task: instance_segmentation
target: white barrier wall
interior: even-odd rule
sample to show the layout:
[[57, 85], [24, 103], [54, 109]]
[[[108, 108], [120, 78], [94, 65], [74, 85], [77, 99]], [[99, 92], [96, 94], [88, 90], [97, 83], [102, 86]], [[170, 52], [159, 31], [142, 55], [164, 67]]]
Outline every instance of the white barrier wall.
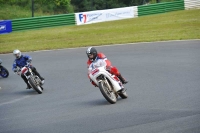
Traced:
[[186, 10], [196, 8], [196, 9], [200, 9], [200, 0], [184, 0], [185, 11]]
[[[124, 19], [133, 18], [138, 17], [138, 6], [134, 6], [130, 7], [118, 8], [113, 9], [103, 10], [99, 10], [87, 12], [75, 13], [76, 24], [79, 25], [81, 25], [95, 23], [109, 21]], [[185, 10], [192, 9], [197, 8], [195, 9], [200, 9], [200, 0], [184, 0], [184, 6]]]
[[134, 18], [137, 17], [138, 17], [138, 6], [134, 6], [133, 8], [134, 14]]
[[124, 8], [120, 8], [104, 10], [99, 10], [87, 12], [77, 13], [75, 13], [76, 19], [76, 24], [79, 25], [95, 23], [109, 21], [124, 19], [137, 17], [138, 13], [137, 12], [137, 7], [126, 7]]

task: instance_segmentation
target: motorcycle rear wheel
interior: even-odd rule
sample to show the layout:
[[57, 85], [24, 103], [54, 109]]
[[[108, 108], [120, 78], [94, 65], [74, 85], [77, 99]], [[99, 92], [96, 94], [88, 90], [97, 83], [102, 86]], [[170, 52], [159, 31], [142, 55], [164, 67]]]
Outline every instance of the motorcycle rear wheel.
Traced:
[[37, 93], [38, 91], [38, 94], [42, 94], [43, 90], [42, 92], [43, 89], [38, 85], [35, 85], [35, 83], [33, 77], [30, 77], [28, 80], [30, 84]]
[[112, 104], [116, 103], [117, 99], [114, 92], [109, 90], [112, 90], [108, 88], [110, 87], [106, 84], [106, 82], [105, 81], [101, 81], [100, 83], [99, 81], [99, 88], [102, 94], [108, 102]]
[[119, 94], [118, 95], [123, 99], [129, 98], [128, 97], [128, 96], [126, 92], [127, 91], [121, 91], [117, 93]]

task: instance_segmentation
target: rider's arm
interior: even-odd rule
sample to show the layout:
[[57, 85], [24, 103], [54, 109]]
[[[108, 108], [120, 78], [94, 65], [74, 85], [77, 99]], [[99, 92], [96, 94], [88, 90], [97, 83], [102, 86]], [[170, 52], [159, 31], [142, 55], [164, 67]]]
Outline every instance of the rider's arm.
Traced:
[[15, 73], [17, 70], [17, 65], [15, 60], [13, 63], [12, 69]]
[[104, 56], [106, 55], [102, 53], [98, 53], [98, 57], [101, 59], [104, 59], [106, 61], [107, 67], [110, 67], [111, 65], [111, 61], [106, 58], [108, 57]]
[[89, 67], [92, 62], [93, 61], [88, 60], [87, 63], [87, 68], [89, 68]]
[[105, 60], [102, 59], [100, 65], [101, 63], [101, 67], [102, 66], [106, 69], [107, 64]]
[[88, 67], [88, 76], [89, 74], [93, 69], [93, 65], [91, 63]]
[[94, 83], [95, 82], [91, 80], [89, 76], [89, 74], [92, 70], [92, 66], [90, 64], [88, 67], [88, 77], [92, 85], [94, 85], [96, 87], [98, 86]]
[[24, 55], [24, 57], [26, 61], [26, 65], [29, 66], [31, 64], [32, 58], [28, 55]]
[[27, 60], [25, 61], [29, 63], [33, 60], [32, 59], [29, 55], [24, 55], [24, 58]]
[[105, 54], [102, 53], [98, 53], [97, 55], [99, 59], [107, 59], [107, 56], [106, 58]]

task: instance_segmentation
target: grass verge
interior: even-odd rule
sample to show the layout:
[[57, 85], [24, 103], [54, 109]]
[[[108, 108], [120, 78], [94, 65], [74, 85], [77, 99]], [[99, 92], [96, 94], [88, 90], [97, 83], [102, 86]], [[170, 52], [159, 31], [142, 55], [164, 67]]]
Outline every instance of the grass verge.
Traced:
[[179, 11], [161, 14], [146, 16], [130, 19], [115, 21], [92, 24], [79, 26], [67, 26], [47, 28], [17, 32], [13, 32], [9, 34], [0, 34], [0, 53], [11, 53], [15, 49], [19, 49], [22, 51], [29, 51], [44, 50], [57, 49], [78, 47], [93, 46], [97, 45], [120, 44], [125, 43], [146, 42], [174, 40], [200, 39], [200, 14], [199, 16], [200, 8], [195, 10], [189, 10]]

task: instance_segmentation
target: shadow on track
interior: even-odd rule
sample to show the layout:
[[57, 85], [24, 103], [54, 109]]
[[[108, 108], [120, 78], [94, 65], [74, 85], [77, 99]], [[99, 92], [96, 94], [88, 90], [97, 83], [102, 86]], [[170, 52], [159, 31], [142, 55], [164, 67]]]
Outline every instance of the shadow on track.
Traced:
[[35, 90], [31, 89], [30, 90], [28, 89], [26, 90], [14, 92], [14, 94], [19, 95], [39, 95]]

